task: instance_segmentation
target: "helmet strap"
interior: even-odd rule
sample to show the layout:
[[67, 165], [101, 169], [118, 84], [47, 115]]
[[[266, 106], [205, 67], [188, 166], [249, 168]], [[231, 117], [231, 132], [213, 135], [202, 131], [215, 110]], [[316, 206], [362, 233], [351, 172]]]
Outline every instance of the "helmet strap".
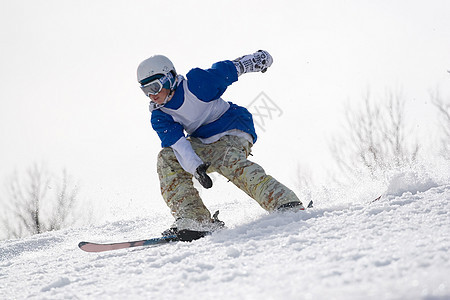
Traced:
[[163, 106], [167, 103], [172, 96], [174, 91], [175, 90], [170, 89], [170, 91], [167, 96], [166, 96], [162, 105]]

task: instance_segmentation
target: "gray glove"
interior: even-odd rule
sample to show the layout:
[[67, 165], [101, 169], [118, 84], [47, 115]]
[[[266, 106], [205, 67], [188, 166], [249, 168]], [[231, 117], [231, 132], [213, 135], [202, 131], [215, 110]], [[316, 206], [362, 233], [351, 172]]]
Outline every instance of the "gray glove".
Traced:
[[194, 176], [204, 188], [208, 189], [212, 187], [213, 184], [211, 178], [207, 175], [206, 171], [210, 165], [210, 163], [208, 162], [206, 162], [197, 167], [196, 172], [195, 170]]

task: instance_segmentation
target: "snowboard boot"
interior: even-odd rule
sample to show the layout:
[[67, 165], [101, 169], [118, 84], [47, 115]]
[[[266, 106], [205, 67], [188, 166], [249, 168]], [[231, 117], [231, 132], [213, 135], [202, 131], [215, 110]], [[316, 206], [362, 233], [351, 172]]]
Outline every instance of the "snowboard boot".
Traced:
[[192, 220], [186, 219], [181, 218], [176, 220], [174, 225], [170, 228], [166, 230], [162, 233], [163, 236], [167, 236], [176, 235], [179, 241], [186, 241], [190, 242], [201, 238], [211, 234], [216, 231], [225, 228], [225, 223], [219, 220], [218, 217], [219, 211], [216, 212], [210, 222], [204, 223], [199, 223]]
[[[298, 201], [293, 201], [295, 202], [289, 202], [279, 206], [277, 209], [277, 211], [281, 212], [285, 212], [289, 211], [296, 212], [301, 210], [305, 210], [305, 208], [302, 203]], [[308, 204], [307, 208], [313, 208], [313, 201], [311, 200]]]
[[298, 201], [293, 201], [295, 202], [290, 202], [280, 205], [277, 209], [278, 211], [283, 212], [291, 211], [294, 212], [302, 210], [306, 210], [305, 209], [302, 203]]

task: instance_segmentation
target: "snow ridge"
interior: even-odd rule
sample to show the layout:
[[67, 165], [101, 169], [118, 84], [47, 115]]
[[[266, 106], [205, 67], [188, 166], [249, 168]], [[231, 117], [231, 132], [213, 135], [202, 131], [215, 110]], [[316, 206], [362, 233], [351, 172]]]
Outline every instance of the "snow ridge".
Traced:
[[[21, 240], [4, 241], [0, 243], [0, 293], [4, 299], [55, 299], [72, 298], [133, 299], [137, 297], [152, 299], [286, 299], [450, 299], [450, 236], [450, 185], [429, 184], [428, 189], [414, 187], [400, 195], [399, 183], [393, 182], [389, 192], [376, 202], [350, 203], [329, 207], [316, 203], [316, 208], [300, 213], [262, 214], [249, 220], [242, 220], [228, 229], [194, 242], [114, 251], [97, 254], [83, 252], [75, 246], [82, 239], [105, 241], [150, 237], [158, 233], [154, 227], [157, 220], [133, 220], [117, 222], [89, 228], [76, 228], [46, 233]], [[150, 236], [143, 236], [147, 230]]]

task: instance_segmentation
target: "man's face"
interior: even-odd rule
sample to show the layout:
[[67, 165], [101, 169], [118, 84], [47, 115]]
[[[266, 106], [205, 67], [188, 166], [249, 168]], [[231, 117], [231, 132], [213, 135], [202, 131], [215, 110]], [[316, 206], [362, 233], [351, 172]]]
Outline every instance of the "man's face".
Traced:
[[158, 94], [154, 95], [150, 95], [151, 100], [156, 103], [159, 104], [163, 104], [170, 91], [169, 89], [162, 88], [162, 89]]

